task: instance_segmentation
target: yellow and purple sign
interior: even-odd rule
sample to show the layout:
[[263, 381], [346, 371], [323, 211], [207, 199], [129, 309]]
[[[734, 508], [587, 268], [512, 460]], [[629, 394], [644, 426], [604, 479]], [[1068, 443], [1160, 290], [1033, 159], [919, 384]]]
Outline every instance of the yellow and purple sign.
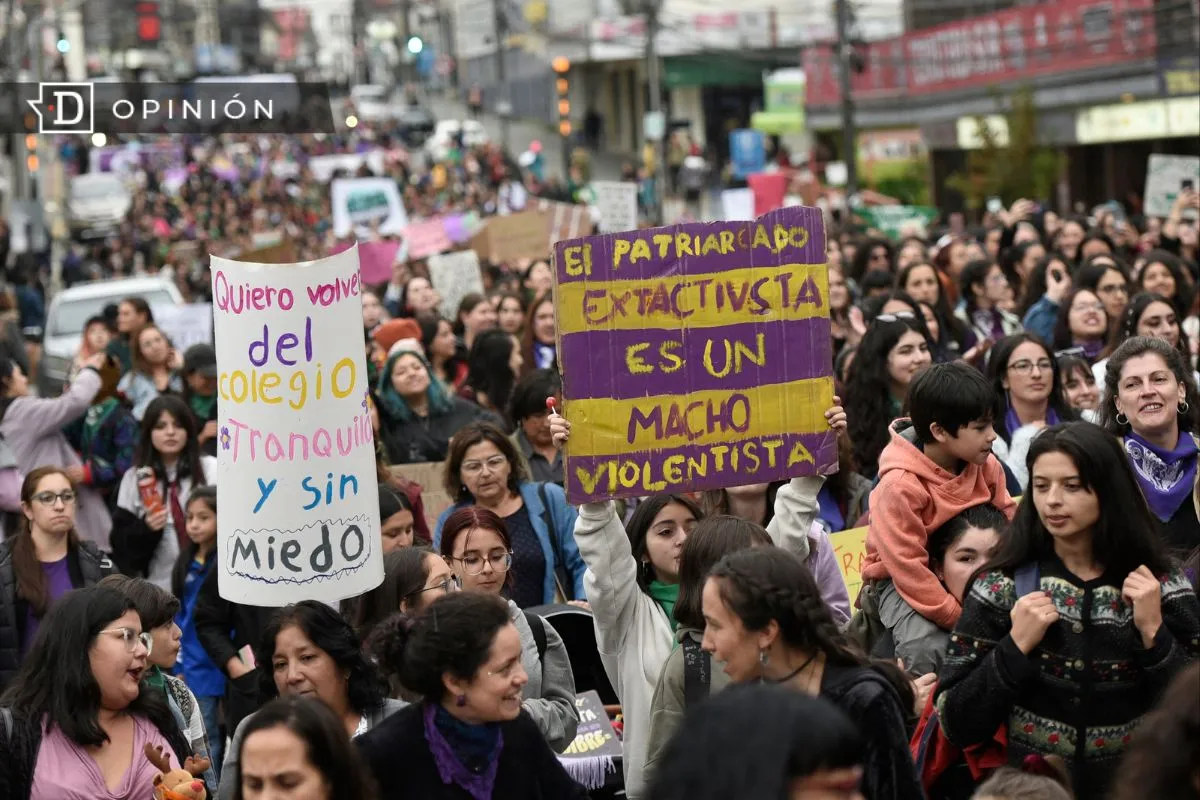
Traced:
[[574, 428], [566, 456], [566, 490], [572, 504], [617, 497], [721, 488], [834, 471], [837, 463], [836, 441], [823, 416], [832, 403], [833, 387], [824, 222], [819, 208], [793, 207], [770, 212], [755, 220], [694, 223], [569, 240], [555, 245], [556, 304], [566, 413]]

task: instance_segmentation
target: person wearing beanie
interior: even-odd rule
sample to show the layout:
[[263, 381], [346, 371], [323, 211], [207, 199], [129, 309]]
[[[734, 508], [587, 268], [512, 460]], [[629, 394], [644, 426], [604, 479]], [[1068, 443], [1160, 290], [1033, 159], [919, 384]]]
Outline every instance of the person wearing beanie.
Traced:
[[390, 464], [437, 462], [445, 460], [449, 441], [458, 430], [470, 422], [480, 420], [502, 424], [496, 416], [461, 398], [449, 394], [436, 378], [428, 361], [422, 354], [409, 350], [403, 350], [389, 356], [377, 384], [378, 407], [380, 418], [380, 437]]

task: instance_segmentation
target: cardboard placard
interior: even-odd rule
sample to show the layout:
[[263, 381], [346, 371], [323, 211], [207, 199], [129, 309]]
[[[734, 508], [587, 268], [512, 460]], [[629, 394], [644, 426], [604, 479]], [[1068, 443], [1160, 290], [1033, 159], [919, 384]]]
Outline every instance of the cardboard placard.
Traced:
[[334, 180], [331, 184], [331, 200], [334, 234], [339, 237], [349, 236], [353, 230], [360, 238], [371, 238], [375, 231], [382, 235], [402, 234], [408, 223], [407, 216], [396, 181], [390, 178], [352, 178]]
[[289, 240], [284, 240], [283, 242], [265, 247], [242, 252], [237, 256], [238, 260], [250, 263], [280, 265], [294, 263], [296, 259], [294, 244]]
[[430, 282], [442, 297], [439, 312], [443, 318], [453, 321], [457, 319], [458, 308], [464, 296], [473, 292], [482, 294], [484, 290], [478, 254], [471, 250], [430, 256], [427, 260]]
[[401, 245], [400, 241], [390, 240], [358, 243], [361, 275], [363, 283], [369, 285], [383, 284], [392, 279], [393, 270]]
[[545, 259], [549, 252], [545, 217], [539, 211], [526, 211], [505, 216], [489, 217], [486, 226], [471, 239], [471, 245], [481, 259], [495, 263], [515, 261], [522, 258]]
[[407, 254], [409, 259], [422, 259], [451, 249], [453, 244], [442, 218], [438, 217], [420, 222], [410, 223], [405, 229], [403, 234], [408, 247]]
[[829, 540], [834, 549], [838, 568], [847, 590], [851, 606], [855, 603], [862, 585], [862, 566], [866, 553], [867, 526], [829, 534]]
[[572, 778], [589, 790], [598, 790], [606, 784], [608, 775], [617, 771], [617, 761], [623, 757], [623, 745], [617, 736], [597, 691], [591, 690], [577, 695], [575, 701], [579, 719], [576, 736], [558, 758]]
[[429, 462], [416, 464], [394, 465], [389, 468], [393, 474], [417, 484], [421, 487], [421, 497], [428, 529], [431, 533], [435, 530], [438, 518], [445, 510], [453, 505], [453, 498], [444, 490], [443, 477], [445, 469], [445, 462]]
[[606, 233], [633, 230], [638, 227], [638, 217], [637, 200], [638, 188], [636, 182], [594, 181], [591, 185], [595, 192], [595, 202], [600, 214], [600, 231]]
[[785, 174], [778, 172], [774, 173], [760, 173], [748, 176], [747, 182], [754, 195], [754, 209], [756, 215], [762, 215], [782, 207], [786, 193], [788, 180]]
[[218, 477], [223, 494], [219, 510], [219, 594], [229, 601], [259, 606], [279, 606], [309, 598], [331, 603], [366, 592], [382, 582], [383, 572], [374, 438], [369, 410], [366, 362], [362, 340], [361, 287], [356, 247], [320, 260], [277, 266], [212, 258], [216, 350], [218, 365]]
[[179, 305], [155, 305], [152, 309], [156, 326], [167, 335], [175, 349], [182, 354], [194, 344], [213, 344], [213, 310], [210, 303], [192, 303]]
[[751, 222], [694, 223], [560, 242], [555, 248], [555, 293], [566, 415], [575, 426], [566, 452], [565, 473], [568, 499], [575, 505], [610, 498], [716, 489], [828, 472], [837, 467], [836, 438], [823, 417], [833, 400], [833, 383], [824, 220], [820, 209], [798, 206], [772, 212]]
[[549, 252], [552, 247], [560, 241], [591, 235], [594, 229], [589, 206], [543, 200], [540, 205], [549, 234], [549, 242], [545, 252]]
[[[1200, 190], [1200, 157], [1175, 155], [1151, 154], [1148, 160], [1145, 193], [1145, 213], [1150, 216], [1167, 217], [1185, 181], [1190, 180], [1194, 190]], [[1189, 209], [1187, 215], [1194, 217], [1196, 213]]]

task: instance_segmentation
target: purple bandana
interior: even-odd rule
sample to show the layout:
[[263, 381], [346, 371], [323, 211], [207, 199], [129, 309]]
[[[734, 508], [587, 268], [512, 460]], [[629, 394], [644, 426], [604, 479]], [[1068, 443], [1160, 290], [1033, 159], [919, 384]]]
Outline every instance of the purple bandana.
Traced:
[[[1008, 432], [1010, 438], [1022, 425], [1015, 409], [1010, 405], [1005, 417], [1005, 422]], [[1060, 421], [1054, 409], [1047, 406], [1047, 411], [1045, 419], [1046, 426], [1049, 427], [1058, 424]]]
[[493, 793], [498, 767], [499, 757], [503, 747], [503, 735], [497, 731], [497, 740], [486, 767], [480, 774], [474, 773], [461, 763], [450, 744], [438, 728], [435, 721], [436, 709], [434, 704], [426, 703], [423, 715], [425, 736], [428, 743], [440, 776], [444, 784], [457, 784], [475, 800], [491, 800]]
[[1148, 442], [1132, 431], [1124, 439], [1124, 446], [1138, 482], [1152, 512], [1163, 522], [1169, 521], [1183, 503], [1191, 498], [1196, 478], [1198, 448], [1192, 436], [1185, 432], [1180, 435], [1176, 447], [1170, 451], [1165, 451]]
[[1085, 357], [1089, 364], [1093, 364], [1104, 349], [1106, 342], [1102, 339], [1091, 341], [1081, 341], [1077, 340], [1073, 342], [1073, 346], [1081, 348]]

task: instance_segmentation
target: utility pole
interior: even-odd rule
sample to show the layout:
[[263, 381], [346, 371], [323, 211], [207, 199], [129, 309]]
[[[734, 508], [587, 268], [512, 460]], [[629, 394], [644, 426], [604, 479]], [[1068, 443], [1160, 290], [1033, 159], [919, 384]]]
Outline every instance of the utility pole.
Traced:
[[851, 21], [850, 0], [836, 0], [837, 26], [837, 38], [841, 100], [841, 113], [843, 132], [843, 146], [847, 180], [845, 189], [847, 204], [858, 191], [856, 170], [857, 144], [854, 103], [851, 91], [851, 84], [854, 50], [850, 35]]
[[505, 0], [493, 0], [493, 8], [495, 35], [495, 63], [497, 86], [497, 95], [495, 109], [500, 121], [502, 149], [508, 153], [510, 142], [510, 118], [512, 111], [510, 92], [506, 77], [505, 48], [508, 32], [507, 18], [502, 4]]
[[[649, 93], [649, 111], [657, 117], [663, 114], [662, 103], [661, 80], [658, 55], [656, 49], [656, 40], [659, 27], [659, 12], [661, 8], [661, 0], [643, 0], [646, 20], [645, 60]], [[655, 167], [654, 171], [655, 197], [654, 218], [660, 225], [665, 221], [664, 211], [666, 186], [663, 142], [666, 124], [662, 134], [653, 144]]]

